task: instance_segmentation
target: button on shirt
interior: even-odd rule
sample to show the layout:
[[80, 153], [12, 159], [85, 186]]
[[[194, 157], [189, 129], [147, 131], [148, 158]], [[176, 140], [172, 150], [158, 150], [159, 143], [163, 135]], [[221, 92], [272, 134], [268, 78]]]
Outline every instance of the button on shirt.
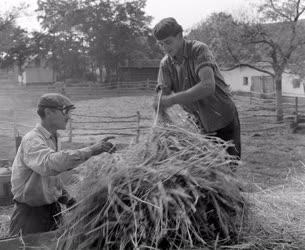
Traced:
[[213, 56], [206, 44], [196, 41], [185, 40], [183, 47], [183, 59], [179, 62], [174, 58], [167, 55], [161, 60], [158, 78], [158, 84], [162, 84], [164, 86], [163, 90], [165, 94], [169, 94], [172, 92], [180, 92], [188, 89], [200, 82], [200, 79], [198, 73], [201, 68], [207, 66], [211, 67], [213, 70], [215, 81], [215, 93], [205, 98], [187, 105], [183, 105], [183, 108], [188, 112], [193, 114], [200, 122], [205, 131], [212, 132], [225, 127], [233, 120], [234, 113], [236, 112], [235, 105], [232, 100], [228, 85], [225, 82], [223, 76], [222, 76]]
[[57, 141], [55, 137], [39, 124], [36, 127], [24, 136], [21, 143], [12, 166], [12, 177], [11, 175], [12, 192], [16, 201], [27, 204], [31, 206], [40, 206], [53, 203], [62, 195], [62, 184], [58, 174], [73, 168], [88, 159], [91, 155], [91, 149], [87, 148], [76, 150], [69, 150], [57, 152]]

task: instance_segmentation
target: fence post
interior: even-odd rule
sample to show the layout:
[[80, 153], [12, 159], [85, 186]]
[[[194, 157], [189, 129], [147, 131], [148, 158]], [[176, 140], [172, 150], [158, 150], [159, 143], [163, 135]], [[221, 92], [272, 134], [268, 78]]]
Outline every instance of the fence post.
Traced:
[[147, 79], [146, 82], [146, 87], [148, 91], [150, 89], [149, 84], [149, 79]]
[[21, 143], [22, 137], [19, 132], [17, 128], [17, 116], [16, 111], [17, 113], [16, 106], [16, 99], [14, 95], [14, 108], [11, 110], [9, 111], [12, 111], [13, 115], [13, 132], [15, 140], [15, 152], [17, 153], [19, 147]]
[[141, 116], [140, 118], [140, 113], [141, 112], [137, 111], [137, 128], [136, 143], [140, 142], [139, 141], [140, 129], [140, 122]]
[[69, 122], [69, 142], [72, 142], [72, 117]]
[[252, 104], [252, 91], [250, 91], [250, 104]]
[[15, 140], [15, 144], [16, 154], [18, 150], [21, 143], [22, 137], [21, 135], [20, 137], [19, 131], [16, 131]]
[[295, 97], [295, 121], [297, 125], [298, 123], [298, 119], [299, 121], [298, 117], [299, 119], [298, 114], [298, 97]]

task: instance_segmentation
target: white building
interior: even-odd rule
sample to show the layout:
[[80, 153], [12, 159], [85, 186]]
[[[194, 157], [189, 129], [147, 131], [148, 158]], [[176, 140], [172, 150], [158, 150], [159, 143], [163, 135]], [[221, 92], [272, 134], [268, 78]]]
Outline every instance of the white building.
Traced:
[[22, 75], [19, 75], [18, 80], [19, 83], [23, 85], [36, 84], [46, 84], [55, 82], [55, 73], [53, 69], [49, 66], [47, 66], [44, 60], [35, 61], [36, 57], [37, 59], [37, 54], [27, 59], [23, 66], [23, 70]]
[[[232, 69], [228, 71], [221, 71], [226, 81], [231, 87], [231, 91], [251, 92], [264, 94], [273, 93], [275, 92], [275, 85], [272, 80], [271, 76], [267, 74], [246, 66], [240, 66]], [[285, 73], [284, 72], [282, 80], [282, 91], [283, 95], [305, 97], [305, 92], [304, 87], [305, 81], [301, 82], [296, 75]]]

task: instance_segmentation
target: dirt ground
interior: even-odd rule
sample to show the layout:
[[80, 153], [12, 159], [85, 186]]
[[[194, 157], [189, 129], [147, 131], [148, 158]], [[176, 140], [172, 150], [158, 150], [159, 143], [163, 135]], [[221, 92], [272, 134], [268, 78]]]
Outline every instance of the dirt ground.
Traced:
[[[303, 132], [292, 134], [289, 130], [289, 124], [285, 123], [277, 124], [274, 115], [274, 107], [266, 101], [250, 102], [248, 96], [235, 96], [234, 98], [238, 108], [241, 122], [242, 144], [242, 163], [237, 170], [237, 176], [244, 184], [245, 191], [252, 192], [261, 189], [271, 188], [280, 185], [288, 183], [295, 176], [299, 177], [304, 175], [305, 171], [304, 162], [305, 164], [305, 136]], [[145, 95], [112, 97], [110, 96], [95, 100], [81, 100], [76, 102], [76, 112], [79, 114], [104, 115], [112, 115], [119, 116], [134, 115], [136, 111], [140, 111], [141, 115], [152, 119], [144, 121], [146, 126], [151, 126], [153, 119], [152, 115], [153, 111], [151, 107], [152, 99], [152, 95]], [[15, 145], [11, 123], [5, 123], [10, 114], [2, 112], [0, 115], [0, 128], [8, 125], [9, 132], [4, 132], [0, 129], [0, 159], [8, 159], [12, 160], [15, 154]], [[38, 120], [33, 105], [27, 105], [16, 117], [20, 130], [22, 134], [29, 130]], [[11, 210], [10, 206], [0, 208], [0, 215], [9, 215]], [[87, 142], [96, 140], [97, 136], [89, 136]], [[67, 143], [64, 146], [69, 147]], [[117, 138], [119, 142], [121, 138]]]

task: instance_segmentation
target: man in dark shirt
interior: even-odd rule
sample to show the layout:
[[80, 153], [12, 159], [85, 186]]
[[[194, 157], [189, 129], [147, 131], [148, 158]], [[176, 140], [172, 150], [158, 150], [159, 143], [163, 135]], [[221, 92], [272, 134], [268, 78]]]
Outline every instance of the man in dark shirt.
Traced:
[[179, 103], [185, 110], [194, 116], [202, 130], [206, 133], [212, 133], [216, 136], [226, 141], [232, 141], [235, 146], [228, 148], [228, 154], [241, 157], [240, 127], [238, 115], [234, 102], [232, 100], [229, 88], [220, 72], [219, 68], [211, 52], [206, 44], [198, 41], [184, 40], [182, 33], [183, 29], [174, 18], [165, 18], [155, 25], [153, 32], [154, 36], [166, 55], [161, 61], [159, 70], [157, 91], [162, 90], [162, 95], [160, 99], [160, 108], [166, 108]]

